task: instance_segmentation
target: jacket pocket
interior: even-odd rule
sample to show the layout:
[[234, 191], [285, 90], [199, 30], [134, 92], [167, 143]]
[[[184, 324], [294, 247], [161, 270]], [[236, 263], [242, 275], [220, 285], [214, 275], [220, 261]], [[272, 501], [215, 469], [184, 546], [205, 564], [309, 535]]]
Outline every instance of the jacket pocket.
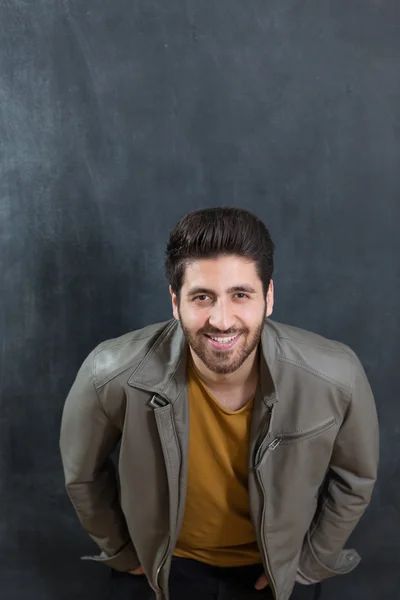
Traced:
[[278, 436], [281, 440], [281, 444], [285, 444], [298, 442], [309, 439], [327, 431], [335, 425], [336, 421], [335, 417], [331, 417], [325, 420], [309, 429], [301, 431], [290, 433], [283, 433]]
[[268, 437], [262, 443], [256, 453], [254, 463], [254, 467], [258, 470], [269, 452], [275, 450], [278, 446], [293, 443], [304, 441], [319, 435], [327, 431], [335, 425], [336, 421], [334, 417], [330, 417], [330, 418], [309, 429], [297, 432], [289, 433], [282, 433], [278, 435], [269, 442]]

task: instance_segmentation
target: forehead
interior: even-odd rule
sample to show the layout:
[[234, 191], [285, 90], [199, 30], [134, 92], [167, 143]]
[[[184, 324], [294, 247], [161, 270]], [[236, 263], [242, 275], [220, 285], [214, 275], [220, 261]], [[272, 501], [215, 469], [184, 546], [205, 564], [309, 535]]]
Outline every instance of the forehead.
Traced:
[[231, 287], [233, 285], [240, 285], [249, 284], [256, 288], [262, 285], [257, 273], [255, 264], [253, 261], [237, 256], [221, 256], [216, 258], [195, 260], [188, 263], [185, 270], [185, 275], [183, 285], [185, 289], [195, 286], [204, 286], [211, 287], [215, 289]]

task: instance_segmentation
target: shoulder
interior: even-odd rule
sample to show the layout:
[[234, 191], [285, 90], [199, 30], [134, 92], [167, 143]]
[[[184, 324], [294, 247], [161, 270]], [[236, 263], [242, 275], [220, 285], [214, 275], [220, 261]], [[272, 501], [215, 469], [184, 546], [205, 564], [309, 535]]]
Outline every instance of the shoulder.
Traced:
[[346, 392], [350, 393], [353, 387], [357, 371], [361, 367], [359, 359], [351, 348], [344, 343], [324, 337], [316, 333], [289, 325], [268, 320], [266, 324], [267, 334], [275, 336], [275, 343], [276, 361], [290, 368], [297, 369], [323, 379], [341, 388]]
[[161, 338], [169, 331], [174, 324], [173, 319], [168, 321], [152, 324], [140, 329], [132, 331], [116, 338], [106, 340], [99, 344], [91, 353], [94, 384], [98, 387], [106, 383], [120, 374], [133, 369], [139, 364], [149, 351], [157, 342]]

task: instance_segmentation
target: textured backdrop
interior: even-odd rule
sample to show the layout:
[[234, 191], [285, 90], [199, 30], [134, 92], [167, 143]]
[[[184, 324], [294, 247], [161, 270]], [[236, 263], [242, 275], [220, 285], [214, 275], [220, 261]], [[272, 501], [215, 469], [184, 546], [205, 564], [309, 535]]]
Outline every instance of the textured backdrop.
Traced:
[[108, 569], [78, 560], [80, 555], [93, 552], [92, 544], [81, 530], [65, 494], [58, 447], [59, 423], [64, 399], [82, 359], [100, 341], [170, 316], [169, 296], [163, 272], [163, 253], [169, 230], [186, 211], [223, 204], [247, 207], [266, 221], [277, 247], [275, 318], [348, 343], [360, 356], [375, 392], [381, 423], [382, 441], [380, 478], [370, 509], [351, 539], [364, 559], [354, 574], [327, 582], [321, 600], [397, 599], [400, 582], [400, 410], [399, 406], [400, 166], [400, 3], [396, 0], [253, 0], [247, 3], [235, 0], [1, 0], [0, 5], [0, 497], [0, 574], [2, 593], [7, 600], [106, 600]]

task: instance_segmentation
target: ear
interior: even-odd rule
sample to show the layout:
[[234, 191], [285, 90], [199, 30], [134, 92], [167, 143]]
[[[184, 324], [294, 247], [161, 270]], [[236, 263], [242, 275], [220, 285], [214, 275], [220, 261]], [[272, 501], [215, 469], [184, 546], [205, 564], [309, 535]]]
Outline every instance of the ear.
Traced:
[[173, 315], [175, 319], [179, 321], [180, 319], [179, 320], [178, 300], [176, 295], [173, 291], [171, 285], [169, 287], [169, 291], [171, 296], [172, 306]]
[[266, 297], [266, 317], [268, 317], [272, 314], [274, 305], [274, 285], [273, 280], [271, 280], [269, 286], [268, 291]]

